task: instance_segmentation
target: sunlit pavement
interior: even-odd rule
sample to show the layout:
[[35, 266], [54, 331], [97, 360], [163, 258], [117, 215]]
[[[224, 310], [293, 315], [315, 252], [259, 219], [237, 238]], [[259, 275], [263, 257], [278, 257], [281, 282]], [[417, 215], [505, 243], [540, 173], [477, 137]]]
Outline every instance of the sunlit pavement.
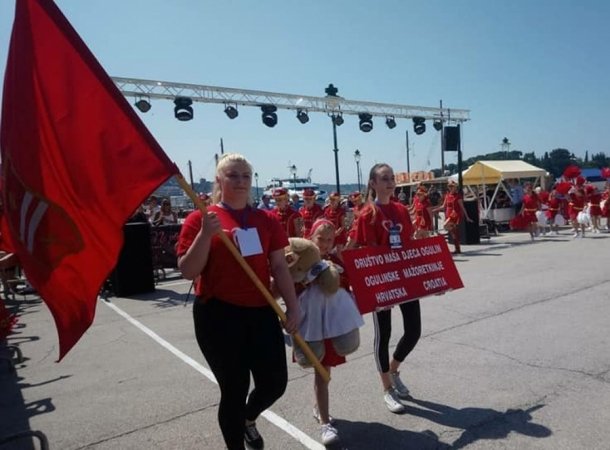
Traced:
[[[449, 448], [488, 449], [605, 449], [610, 441], [610, 330], [608, 323], [610, 316], [610, 234], [602, 233], [575, 240], [565, 228], [560, 236], [542, 237], [531, 242], [527, 233], [505, 233], [474, 246], [463, 246], [463, 253], [455, 258], [466, 288], [422, 300], [423, 337], [400, 371], [413, 396], [404, 415], [394, 415], [385, 408], [372, 354], [372, 320], [368, 315], [362, 332], [360, 349], [331, 374], [331, 414], [336, 418], [342, 444], [334, 448], [365, 449], [426, 449]], [[19, 346], [25, 358], [12, 374], [7, 364], [0, 365], [0, 438], [23, 430], [39, 430], [45, 433], [52, 449], [224, 449], [217, 423], [218, 388], [206, 376], [206, 366], [194, 339], [191, 316], [192, 296], [187, 299], [190, 283], [170, 275], [150, 294], [99, 301], [94, 325], [61, 363], [54, 363], [58, 355], [56, 329], [46, 307], [33, 297], [7, 302], [20, 310], [19, 326], [8, 342]], [[313, 402], [313, 373], [290, 362], [290, 382], [285, 396], [272, 407], [268, 418], [259, 418], [259, 428], [268, 449], [319, 448], [319, 428], [310, 415]], [[395, 313], [392, 344], [396, 343], [400, 326], [399, 314]]]

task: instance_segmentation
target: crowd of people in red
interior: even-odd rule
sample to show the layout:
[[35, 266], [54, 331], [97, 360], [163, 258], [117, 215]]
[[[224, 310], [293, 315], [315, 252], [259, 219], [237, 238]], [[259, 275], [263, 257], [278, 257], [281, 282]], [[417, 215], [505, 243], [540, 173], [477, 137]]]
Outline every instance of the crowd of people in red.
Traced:
[[571, 180], [560, 180], [548, 191], [543, 190], [539, 187], [534, 188], [528, 182], [524, 187], [523, 204], [519, 215], [516, 216], [511, 225], [516, 229], [527, 229], [533, 241], [540, 233], [545, 234], [557, 235], [559, 226], [570, 224], [574, 238], [580, 238], [585, 237], [586, 232], [600, 233], [603, 228], [602, 219], [606, 219], [605, 229], [610, 231], [610, 183], [606, 182], [605, 189], [602, 191], [593, 184], [587, 183], [583, 177], [579, 176]]

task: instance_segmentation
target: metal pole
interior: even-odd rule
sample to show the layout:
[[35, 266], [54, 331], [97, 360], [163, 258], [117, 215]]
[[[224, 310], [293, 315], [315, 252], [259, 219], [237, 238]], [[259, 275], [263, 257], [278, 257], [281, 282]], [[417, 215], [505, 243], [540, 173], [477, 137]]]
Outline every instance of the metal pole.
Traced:
[[331, 118], [333, 130], [333, 138], [334, 150], [333, 148], [335, 165], [336, 185], [336, 192], [340, 195], [340, 185], [339, 172], [338, 151], [339, 153], [337, 142], [337, 135], [335, 119], [335, 115], [331, 115]]
[[407, 166], [408, 182], [412, 181], [411, 180], [410, 169], [409, 150], [409, 139], [408, 130], [406, 130], [406, 158]]
[[220, 138], [220, 145], [221, 155], [224, 155], [224, 151], [223, 138]]
[[189, 173], [190, 184], [192, 189], [195, 190], [194, 185], [193, 175], [192, 168], [192, 163], [189, 159], [188, 163]]
[[462, 161], [461, 138], [461, 132], [460, 125], [458, 122], [457, 126], [458, 130], [458, 136], [460, 136], [460, 139], [458, 141], [458, 147], [457, 149], [458, 153], [457, 157], [458, 175], [458, 192], [461, 193], [463, 192], [463, 188], [462, 165]]
[[443, 124], [442, 108], [443, 108], [442, 104], [442, 100], [440, 100], [440, 104], [441, 124], [441, 131], [440, 129], [441, 137], [441, 176], [444, 176], [445, 170], [444, 151], [443, 134], [444, 122]]
[[361, 189], [361, 183], [360, 166], [360, 162], [358, 161], [356, 161], [357, 169], [357, 177], [358, 189], [359, 193]]

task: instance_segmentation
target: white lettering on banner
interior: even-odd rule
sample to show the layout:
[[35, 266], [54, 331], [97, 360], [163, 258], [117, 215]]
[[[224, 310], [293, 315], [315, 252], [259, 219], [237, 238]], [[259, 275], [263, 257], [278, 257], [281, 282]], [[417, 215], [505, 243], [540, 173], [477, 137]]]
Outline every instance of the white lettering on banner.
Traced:
[[398, 271], [393, 271], [389, 272], [384, 273], [371, 275], [364, 278], [365, 283], [367, 287], [373, 286], [396, 281], [400, 281], [400, 276]]
[[374, 295], [378, 304], [383, 303], [390, 301], [397, 300], [407, 297], [407, 292], [405, 288], [401, 287], [379, 292]]
[[403, 260], [406, 260], [421, 257], [421, 254], [420, 254], [418, 249], [406, 249], [408, 250], [403, 250], [401, 253]]
[[381, 255], [376, 255], [374, 256], [370, 255], [364, 257], [355, 259], [354, 262], [356, 268], [358, 269], [372, 267], [376, 265], [381, 265], [385, 262]]
[[447, 287], [448, 285], [447, 281], [442, 277], [438, 277], [440, 278], [436, 278], [429, 280], [427, 280], [423, 282], [423, 287], [424, 287], [426, 291], [434, 290], [435, 289]]
[[430, 273], [436, 272], [444, 270], [444, 266], [441, 260], [437, 262], [424, 264], [421, 265], [408, 267], [403, 269], [403, 274], [405, 278], [408, 278]]
[[387, 263], [399, 262], [400, 261], [400, 257], [398, 253], [392, 252], [393, 253], [383, 254], [384, 260]]
[[436, 245], [425, 246], [420, 249], [421, 254], [427, 256], [438, 254], [442, 252], [441, 246], [438, 244], [434, 244]]

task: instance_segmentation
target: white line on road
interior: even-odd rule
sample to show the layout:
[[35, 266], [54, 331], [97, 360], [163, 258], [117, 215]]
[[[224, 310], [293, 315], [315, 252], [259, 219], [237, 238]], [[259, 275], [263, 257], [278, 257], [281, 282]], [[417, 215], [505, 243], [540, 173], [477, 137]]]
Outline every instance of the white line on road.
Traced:
[[[217, 385], [217, 382], [212, 372], [186, 354], [179, 350], [150, 329], [121, 309], [117, 306], [110, 302], [102, 301], [102, 302], [133, 325], [184, 362], [189, 365]], [[267, 410], [260, 414], [273, 424], [288, 434], [309, 449], [316, 450], [323, 450], [325, 447], [283, 418], [270, 410]]]

